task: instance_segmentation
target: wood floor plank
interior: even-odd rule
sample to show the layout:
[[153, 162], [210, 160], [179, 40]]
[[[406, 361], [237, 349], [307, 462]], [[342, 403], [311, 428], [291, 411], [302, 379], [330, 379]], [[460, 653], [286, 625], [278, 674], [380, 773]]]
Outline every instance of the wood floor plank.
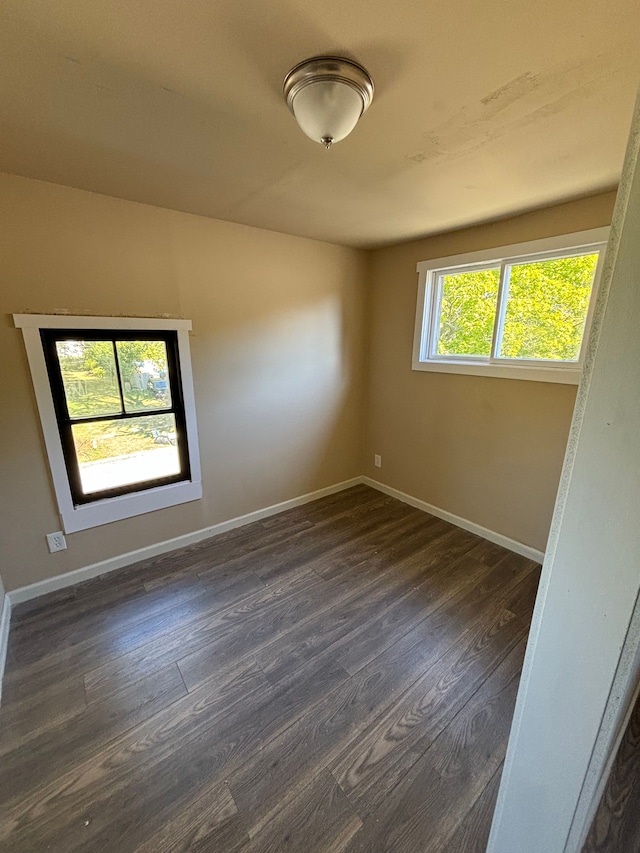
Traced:
[[[518, 618], [508, 607], [512, 597], [509, 590], [504, 590], [491, 602], [479, 603], [474, 592], [467, 599], [452, 603], [447, 620], [447, 608], [438, 613], [439, 619], [428, 626], [444, 644], [450, 638], [446, 651], [432, 668], [425, 671], [363, 735], [349, 745], [329, 766], [337, 780], [363, 815], [372, 812], [403, 777], [508, 653], [525, 636], [529, 623], [525, 617]], [[521, 587], [527, 590], [530, 597], [534, 597], [538, 572], [528, 572], [512, 591], [513, 597], [520, 597]], [[456, 615], [466, 611], [464, 619], [457, 623], [462, 630], [461, 635], [455, 636]], [[405, 655], [407, 640], [389, 651]], [[469, 608], [471, 601], [476, 609], [474, 619]]]
[[[58, 680], [60, 671], [64, 671], [67, 675], [82, 674], [110, 663], [121, 672], [121, 679], [111, 685], [110, 692], [116, 692], [148, 673], [119, 666], [115, 663], [134, 650], [146, 645], [152, 646], [161, 642], [163, 637], [171, 636], [179, 629], [185, 628], [200, 619], [207, 619], [217, 612], [242, 601], [258, 591], [264, 590], [264, 584], [253, 574], [230, 579], [225, 575], [219, 584], [205, 583], [203, 593], [177, 602], [167, 595], [167, 605], [158, 612], [145, 615], [139, 613], [138, 618], [121, 623], [117, 621], [110, 627], [75, 644], [58, 648], [54, 646], [40, 657], [26, 665], [19, 666], [13, 662], [8, 668], [5, 679], [5, 689], [16, 702], [34, 695], [40, 695]], [[174, 661], [174, 656], [162, 661], [155, 669], [159, 669]], [[88, 693], [89, 701], [105, 697]]]
[[59, 649], [77, 645], [104, 632], [126, 630], [128, 625], [146, 617], [152, 617], [172, 607], [202, 595], [205, 590], [197, 577], [179, 580], [167, 590], [163, 589], [153, 593], [147, 593], [141, 583], [138, 591], [129, 593], [122, 602], [115, 603], [108, 602], [96, 610], [86, 613], [82, 609], [76, 610], [77, 598], [72, 606], [74, 611], [68, 620], [60, 621], [55, 627], [48, 625], [39, 630], [32, 629], [26, 637], [22, 633], [12, 634], [12, 644], [13, 662], [19, 666], [41, 658], [52, 648]]
[[43, 619], [48, 617], [51, 612], [58, 612], [77, 597], [75, 587], [66, 587], [24, 602], [18, 603], [12, 606], [12, 621], [14, 626], [28, 622], [36, 622], [41, 625]]
[[96, 579], [21, 608], [12, 627], [0, 722], [0, 848], [16, 853], [163, 853], [273, 853], [283, 851], [365, 853], [478, 853], [484, 845], [539, 573], [534, 563], [365, 486], [358, 486]]
[[10, 696], [0, 705], [0, 756], [24, 743], [65, 722], [84, 713], [87, 705], [82, 675], [69, 678], [63, 676], [45, 692], [30, 697], [23, 701], [12, 701]]
[[[61, 775], [33, 784], [27, 796], [8, 791], [6, 799], [0, 799], [6, 818], [0, 822], [0, 842], [11, 843], [12, 853], [32, 851], [40, 845], [57, 853], [85, 850], [92, 844], [100, 850], [100, 838], [121, 832], [128, 837], [132, 849], [142, 841], [123, 817], [126, 808], [144, 804], [162, 784], [181, 784], [182, 779], [175, 768], [164, 774], [155, 772], [159, 763], [170, 761], [176, 747], [183, 754], [188, 743], [231, 717], [238, 702], [247, 701], [256, 691], [266, 700], [271, 689], [254, 663], [237, 670], [220, 673], [219, 683], [209, 683], [207, 691], [186, 695], [133, 729], [109, 742], [98, 753], [82, 759]], [[161, 828], [163, 809], [145, 815], [154, 833]], [[76, 830], [80, 821], [90, 821], [86, 831], [78, 838]], [[194, 769], [187, 763], [182, 770], [188, 775]], [[172, 815], [167, 807], [163, 815], [169, 819]]]
[[[171, 659], [173, 645], [179, 645], [183, 656], [196, 650], [202, 644], [173, 632], [169, 648], [155, 633], [149, 637], [148, 648], [140, 648], [141, 644], [134, 642], [136, 637], [130, 638], [130, 646], [138, 651], [125, 658], [121, 656], [110, 665], [106, 662], [101, 672], [96, 675], [96, 679], [111, 674], [112, 684], [105, 682], [100, 689], [107, 691], [121, 688], [129, 672], [149, 672], [152, 666], [158, 667], [163, 666]], [[256, 583], [256, 575], [252, 572], [246, 575], [247, 566], [264, 570], [263, 562], [254, 563], [258, 558], [262, 559], [264, 549], [255, 549], [249, 552], [250, 562], [246, 565], [240, 566], [237, 560], [227, 561], [222, 565], [215, 566], [211, 571], [201, 572], [200, 576], [204, 583], [211, 582], [218, 589], [231, 579], [246, 585]], [[277, 573], [270, 573], [270, 588], [277, 591], [281, 586], [273, 586], [275, 574], [282, 577], [286, 584], [290, 578], [295, 581], [306, 572], [306, 561], [298, 555], [296, 559], [288, 562], [280, 561]], [[89, 701], [96, 695], [97, 686], [94, 682], [94, 677], [91, 673], [86, 680]], [[228, 594], [229, 600], [242, 597], [237, 595], [237, 588], [228, 588], [223, 591]], [[382, 502], [370, 502], [365, 506], [370, 512], [372, 506], [383, 506]], [[221, 608], [206, 605], [206, 611], [210, 614]], [[348, 514], [345, 507], [340, 507], [343, 517]], [[311, 587], [311, 579], [304, 582], [307, 589]], [[195, 619], [189, 620], [182, 620], [186, 623], [193, 623]], [[199, 571], [200, 562], [194, 566]], [[194, 632], [199, 626], [192, 625]], [[144, 669], [140, 668], [144, 659]], [[137, 661], [137, 668], [133, 666]]]
[[[451, 575], [440, 596], [426, 594], [420, 579], [437, 565], [439, 570], [445, 569], [449, 561], [465, 551], [471, 543], [462, 531], [444, 531], [440, 536], [433, 534], [434, 528], [431, 524], [415, 530], [420, 534], [420, 539], [402, 553], [402, 557], [385, 561], [384, 555], [390, 547], [395, 555], [394, 547], [386, 537], [376, 544], [381, 556], [373, 571], [361, 569], [356, 564], [349, 582], [343, 577], [337, 587], [332, 581], [328, 594], [325, 590], [323, 602], [309, 619], [303, 620], [282, 636], [276, 637], [256, 653], [256, 659], [269, 678], [275, 683], [283, 675], [331, 646], [336, 652], [355, 645], [362, 628], [373, 623], [374, 630], [380, 627], [375, 624], [374, 614], [382, 614], [395, 605], [402, 606], [406, 598], [413, 596], [423, 618], [445, 600], [456, 592], [456, 572], [451, 568]], [[397, 639], [397, 633], [388, 642], [384, 637], [378, 644], [369, 636], [367, 643], [370, 660], [388, 643]], [[442, 560], [437, 562], [432, 559], [432, 535], [442, 551]], [[401, 616], [395, 607], [393, 615], [404, 621], [406, 633], [411, 626], [407, 618], [410, 607], [405, 604], [405, 611]], [[473, 580], [473, 572], [462, 566], [467, 584]]]
[[80, 760], [85, 760], [98, 753], [112, 740], [135, 727], [186, 694], [186, 688], [175, 663], [113, 696], [107, 702], [95, 704], [82, 713], [64, 721], [57, 726], [43, 729], [41, 733], [14, 747], [10, 739], [7, 751], [3, 748], [5, 733], [0, 730], [0, 753], [2, 757], [2, 772], [0, 776], [0, 803], [9, 801], [65, 772]]
[[[389, 499], [370, 503], [356, 510], [344, 511], [336, 518], [327, 519], [314, 525], [312, 538], [307, 531], [288, 537], [286, 542], [279, 541], [275, 545], [242, 555], [226, 565], [238, 570], [249, 564], [262, 580], [268, 584], [287, 574], [293, 569], [304, 567], [315, 571], [317, 562], [323, 565], [363, 546], [366, 541], [377, 542], [386, 531], [400, 526], [406, 528], [408, 519], [402, 506], [389, 506]], [[417, 515], [414, 520], [423, 527], [431, 523], [423, 513], [421, 518]], [[209, 572], [216, 572], [215, 565]], [[202, 578], [208, 573], [201, 573]]]
[[[75, 636], [73, 644], [36, 644], [34, 655], [42, 655], [28, 664], [22, 663], [22, 674], [17, 674], [23, 691], [40, 692], [49, 685], [49, 674], [63, 664], [69, 673], [116, 658], [125, 644], [132, 649], [146, 642], [153, 642], [166, 629], [170, 629], [179, 620], [186, 624], [202, 613], [220, 608], [211, 607], [211, 594], [219, 601], [221, 594], [215, 591], [223, 589], [231, 581], [250, 585], [258, 583], [249, 563], [242, 568], [223, 558], [236, 552], [228, 538], [230, 533], [214, 539], [215, 544], [204, 547], [202, 543], [183, 550], [176, 559], [178, 566], [191, 559], [194, 570], [208, 570], [201, 578], [207, 587], [206, 592], [190, 599], [184, 606], [165, 597], [169, 605], [160, 616], [152, 614], [147, 619], [137, 612], [135, 621], [120, 622], [111, 614], [113, 623], [109, 631], [103, 628], [96, 644], [92, 632], [84, 641]], [[76, 588], [79, 596], [81, 588], [99, 583], [99, 592], [104, 594], [107, 577], [103, 577]], [[255, 556], [261, 552], [261, 546], [266, 541], [260, 527], [257, 534], [260, 546], [255, 543], [249, 554]], [[217, 559], [222, 561], [213, 574], [209, 572], [212, 553], [217, 553]], [[131, 582], [132, 578], [129, 574], [115, 587], [118, 599], [123, 585]], [[7, 683], [10, 687], [15, 683], [13, 667], [7, 671]], [[344, 503], [338, 507], [343, 517], [349, 515], [349, 505]], [[246, 539], [246, 527], [237, 532], [243, 543]], [[233, 601], [234, 589], [224, 591], [229, 601]], [[291, 570], [299, 573], [305, 568], [295, 563]], [[152, 561], [154, 568], [160, 562], [169, 559], [165, 556]], [[110, 635], [114, 638], [113, 650], [105, 641]], [[380, 504], [368, 497], [367, 504]], [[224, 548], [220, 549], [219, 539], [225, 540]], [[367, 490], [380, 499], [380, 494]], [[135, 610], [133, 602], [128, 609]], [[403, 505], [394, 502], [401, 510]], [[117, 689], [124, 685], [119, 683]]]
[[380, 569], [388, 568], [389, 564], [411, 555], [421, 548], [430, 546], [436, 539], [447, 535], [454, 536], [459, 543], [460, 553], [470, 549], [477, 538], [458, 529], [453, 530], [451, 526], [437, 518], [415, 511], [414, 515], [408, 517], [402, 507], [395, 507], [399, 517], [391, 522], [379, 526], [368, 535], [362, 535], [355, 538], [349, 543], [349, 547], [343, 551], [322, 554], [308, 565], [326, 581], [350, 583], [356, 577], [360, 577], [365, 570], [368, 575], [376, 574]]
[[[248, 595], [232, 605], [218, 610], [212, 607], [198, 618], [179, 625], [146, 643], [139, 645], [104, 664], [87, 672], [85, 682], [88, 701], [105, 697], [142, 673], [148, 674], [167, 665], [173, 661], [180, 661], [183, 677], [191, 675], [188, 662], [193, 662], [193, 675], [186, 686], [193, 688], [198, 683], [218, 671], [222, 665], [222, 649], [214, 649], [212, 644], [226, 642], [232, 646], [237, 660], [250, 655], [251, 651], [262, 642], [263, 633], [276, 631], [283, 622], [295, 620], [296, 615], [313, 608], [315, 600], [313, 588], [321, 582], [316, 575], [301, 574]], [[227, 649], [227, 660], [231, 659], [231, 650]], [[206, 650], [198, 657], [200, 649]], [[198, 662], [202, 664], [201, 669], [197, 669]]]
[[169, 822], [153, 836], [136, 848], [135, 853], [209, 853], [216, 850], [222, 853], [239, 853], [246, 849], [249, 838], [228, 787], [222, 783], [209, 788], [174, 820]]
[[[408, 596], [377, 615], [371, 615], [366, 624], [358, 626], [340, 642], [340, 650], [337, 658], [347, 671], [354, 674], [388, 647], [399, 640], [444, 605], [466, 596], [469, 589], [477, 589], [485, 576], [493, 573], [493, 565], [489, 573], [481, 567], [488, 564], [477, 559], [485, 554], [482, 546], [477, 546], [458, 557], [448, 548], [445, 557], [434, 565], [431, 572], [411, 590]], [[522, 575], [512, 573], [506, 578], [499, 568], [499, 575], [507, 585], [516, 582]], [[521, 570], [526, 571], [527, 567], [523, 566]]]
[[351, 839], [362, 828], [361, 820], [352, 808], [344, 794], [327, 771], [323, 771], [254, 837], [247, 849], [247, 853], [298, 853], [303, 850], [315, 853], [340, 853], [345, 850]]
[[489, 836], [502, 773], [502, 764], [495, 773], [443, 849], [440, 853], [486, 853]]
[[[352, 580], [348, 595], [344, 588], [333, 585], [325, 586], [315, 581], [313, 586], [303, 578], [305, 595], [282, 603], [276, 607], [270, 604], [270, 619], [266, 620], [258, 611], [245, 616], [242, 633], [236, 636], [231, 635], [225, 630], [211, 631], [208, 642], [197, 649], [192, 641], [186, 645], [191, 651], [178, 659], [181, 671], [189, 690], [201, 682], [219, 665], [220, 660], [228, 661], [235, 655], [238, 659], [243, 654], [258, 654], [259, 646], [271, 646], [283, 635], [292, 637], [288, 648], [295, 649], [298, 656], [297, 666], [319, 651], [310, 642], [313, 629], [308, 620], [324, 613], [329, 615], [333, 629], [331, 636], [325, 629], [322, 640], [326, 644], [349, 623], [358, 621], [357, 610], [371, 603], [371, 597], [377, 594], [393, 599], [397, 597], [400, 585], [409, 586], [411, 582], [409, 575], [395, 583], [379, 573], [363, 573]], [[259, 662], [266, 672], [270, 667], [271, 656], [265, 655]], [[231, 613], [224, 615], [237, 623], [236, 617]], [[287, 661], [286, 670], [293, 669], [292, 661]], [[299, 639], [302, 633], [306, 641], [303, 645]], [[423, 535], [427, 535], [428, 525], [424, 528]], [[302, 562], [303, 567], [308, 568], [308, 562]], [[382, 539], [377, 547], [383, 548]], [[295, 636], [291, 633], [297, 629]]]
[[[224, 567], [239, 557], [245, 557], [249, 554], [258, 555], [261, 551], [274, 545], [285, 543], [291, 536], [311, 528], [320, 521], [330, 524], [334, 517], [354, 511], [354, 502], [359, 506], [388, 499], [371, 489], [358, 486], [352, 489], [331, 495], [312, 504], [287, 511], [267, 519], [255, 522], [202, 541], [173, 552], [134, 564], [85, 582], [74, 588], [74, 597], [94, 599], [96, 592], [113, 591], [133, 581], [142, 582], [149, 590], [174, 580], [184, 572], [201, 576], [213, 569], [217, 580]], [[233, 575], [238, 576], [238, 567], [234, 566]]]
[[[455, 623], [448, 632], [436, 629], [429, 642], [416, 642], [412, 650], [400, 646], [381, 655], [326, 697], [274, 740], [265, 745], [258, 756], [226, 776], [234, 797], [247, 818], [250, 834], [300, 787], [307, 784], [322, 767], [340, 767], [340, 758], [352, 750], [358, 752], [367, 741], [363, 733], [389, 709], [409, 707], [411, 711], [407, 725], [415, 733], [421, 721], [420, 733], [425, 733], [427, 714], [432, 733], [437, 734], [455, 709], [461, 707], [485, 677], [484, 665], [498, 664], [509, 649], [523, 636], [523, 625], [505, 608], [496, 608], [494, 620], [485, 617], [475, 633], [467, 630], [467, 640], [456, 643]], [[456, 654], [453, 661], [445, 655], [453, 642]], [[341, 778], [333, 774], [348, 794], [354, 786], [346, 787]], [[399, 736], [387, 752], [403, 742]], [[458, 623], [458, 633], [466, 632], [464, 626]], [[416, 695], [425, 701], [421, 704], [414, 699]], [[438, 669], [440, 659], [446, 663]]]
[[386, 796], [375, 811], [364, 819], [362, 830], [355, 835], [347, 849], [349, 853], [370, 853], [374, 850], [388, 850], [394, 853], [439, 853], [457, 829], [503, 761], [524, 652], [524, 640], [503, 661], [421, 757]]
[[328, 766], [362, 816], [374, 811], [446, 727], [451, 719], [480, 687], [492, 669], [500, 664], [506, 652], [521, 640], [526, 630], [507, 610], [498, 609], [493, 622], [487, 619], [468, 632], [442, 656], [438, 662], [418, 680], [357, 740], [351, 742]]
[[246, 560], [251, 554], [255, 559], [251, 561], [254, 568], [261, 559], [266, 548], [300, 537], [304, 538], [305, 531], [313, 530], [313, 544], [325, 532], [331, 535], [333, 526], [340, 527], [348, 523], [348, 519], [355, 512], [368, 514], [370, 506], [378, 508], [378, 515], [384, 514], [385, 499], [378, 493], [370, 489], [362, 491], [356, 487], [359, 498], [355, 499], [352, 494], [345, 493], [318, 501], [319, 506], [315, 510], [315, 517], [311, 508], [299, 508], [290, 513], [302, 512], [302, 516], [298, 522], [300, 529], [296, 531], [290, 527], [266, 528], [261, 521], [215, 537], [199, 550], [208, 568], [217, 568], [237, 560]]
[[[354, 633], [359, 633], [357, 626], [367, 625], [374, 614], [379, 614], [393, 606], [396, 617], [401, 604], [407, 612], [414, 606], [426, 617], [450, 598], [460, 591], [454, 582], [440, 590], [440, 594], [429, 594], [430, 582], [429, 577], [420, 583], [419, 579], [422, 572], [422, 562], [419, 557], [413, 571], [405, 564], [405, 570], [392, 579], [382, 574], [362, 587], [356, 586], [337, 606], [322, 610], [312, 618], [299, 625], [278, 642], [273, 642], [257, 653], [256, 658], [263, 671], [272, 681], [276, 681], [286, 673], [330, 647], [352, 666], [356, 653]], [[486, 574], [487, 568], [471, 560], [463, 561], [460, 568], [468, 584], [478, 577], [478, 572]], [[349, 639], [353, 641], [353, 651], [350, 655], [346, 650], [350, 645]], [[369, 649], [372, 654], [375, 648], [373, 644]]]
[[[174, 756], [169, 748], [159, 749], [152, 735], [143, 732], [136, 742], [134, 763], [129, 762], [127, 772], [124, 776], [122, 763], [132, 750], [130, 744], [119, 750], [117, 779], [101, 786], [100, 823], [95, 830], [102, 830], [101, 839], [107, 834], [110, 849], [117, 849], [123, 853], [135, 849], [135, 842], [157, 828], [158, 821], [179, 813], [182, 806], [198, 796], [203, 786], [224, 780], [235, 766], [261, 750], [263, 744], [287, 727], [306, 709], [347, 678], [347, 673], [330, 663], [321, 668], [280, 686], [278, 690], [257, 692], [251, 701], [237, 701], [233, 715], [224, 706], [215, 720], [204, 720], [204, 725], [191, 727], [180, 740], [181, 768], [176, 772]], [[154, 745], [141, 762], [140, 745], [144, 746], [150, 741]], [[104, 797], [105, 790], [112, 791], [115, 786], [115, 796]], [[96, 800], [95, 793], [91, 798], [91, 807], [95, 810]], [[67, 850], [75, 852], [68, 839]]]
[[[135, 746], [136, 760], [128, 765], [128, 771], [123, 778], [120, 765], [117, 780], [101, 787], [100, 812], [103, 836], [108, 832], [109, 846], [105, 849], [116, 849], [124, 853], [135, 850], [135, 842], [156, 829], [159, 822], [178, 814], [184, 807], [198, 797], [203, 787], [226, 779], [236, 766], [262, 750], [264, 744], [290, 726], [297, 717], [348, 678], [344, 670], [330, 662], [320, 668], [297, 675], [274, 690], [258, 691], [236, 703], [232, 714], [222, 705], [220, 714], [203, 722], [200, 726], [192, 724], [180, 741], [181, 762], [178, 771], [172, 750], [154, 747], [141, 762], [139, 754], [140, 746]], [[115, 796], [103, 797], [105, 789], [110, 790], [112, 783], [115, 787]], [[122, 757], [118, 762], [127, 757], [131, 746], [117, 753]], [[147, 734], [136, 743], [146, 745], [151, 737]], [[76, 853], [76, 847], [68, 847], [69, 853]], [[95, 794], [91, 799], [94, 808]]]

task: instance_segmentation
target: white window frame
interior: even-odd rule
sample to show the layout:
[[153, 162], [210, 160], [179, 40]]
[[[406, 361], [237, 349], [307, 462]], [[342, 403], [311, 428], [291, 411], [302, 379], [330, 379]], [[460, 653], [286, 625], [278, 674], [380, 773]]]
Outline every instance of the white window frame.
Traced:
[[[580, 380], [589, 332], [602, 271], [609, 228], [605, 227], [565, 235], [421, 262], [417, 264], [418, 290], [412, 361], [412, 369], [420, 371], [430, 371], [570, 384], [578, 384]], [[512, 265], [579, 255], [595, 251], [599, 253], [582, 340], [580, 355], [577, 362], [504, 358], [496, 355], [500, 349], [508, 292], [508, 270]], [[491, 355], [487, 357], [459, 355], [439, 355], [436, 350], [439, 326], [441, 280], [443, 275], [499, 267], [500, 279], [497, 307], [498, 318], [494, 326]]]
[[[167, 319], [54, 315], [13, 314], [14, 325], [22, 331], [29, 364], [60, 516], [65, 533], [72, 533], [202, 498], [202, 488], [195, 403], [189, 341], [189, 332], [192, 327], [191, 321]], [[190, 466], [190, 480], [164, 485], [80, 505], [74, 505], [66, 467], [41, 338], [39, 330], [56, 328], [85, 330], [102, 329], [117, 331], [177, 331], [177, 337]]]

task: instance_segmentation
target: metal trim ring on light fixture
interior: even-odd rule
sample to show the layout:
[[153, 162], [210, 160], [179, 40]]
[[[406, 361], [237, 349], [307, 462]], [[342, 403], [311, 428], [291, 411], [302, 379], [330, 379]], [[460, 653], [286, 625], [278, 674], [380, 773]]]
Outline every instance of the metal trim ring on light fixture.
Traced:
[[374, 90], [373, 81], [367, 71], [359, 64], [346, 58], [334, 56], [317, 56], [299, 63], [286, 75], [283, 85], [283, 93], [288, 107], [294, 115], [293, 102], [295, 97], [302, 89], [311, 84], [321, 81], [333, 81], [342, 83], [349, 86], [359, 93], [363, 103], [362, 114], [368, 109], [373, 98]]

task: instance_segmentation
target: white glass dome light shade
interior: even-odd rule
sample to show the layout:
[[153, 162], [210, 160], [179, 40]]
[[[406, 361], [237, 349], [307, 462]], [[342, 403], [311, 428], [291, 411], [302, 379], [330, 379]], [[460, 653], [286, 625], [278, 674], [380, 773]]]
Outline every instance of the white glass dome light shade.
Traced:
[[355, 62], [339, 57], [322, 56], [307, 60], [294, 67], [285, 78], [283, 89], [286, 102], [304, 133], [310, 138], [328, 148], [351, 133], [362, 114], [371, 103], [374, 91], [373, 81], [366, 70]]
[[303, 132], [314, 141], [324, 144], [322, 140], [330, 140], [334, 143], [340, 141], [350, 134], [355, 127], [363, 111], [363, 102], [360, 94], [346, 83], [329, 80], [323, 80], [318, 82], [310, 83], [296, 93], [292, 103], [293, 112], [298, 123]]

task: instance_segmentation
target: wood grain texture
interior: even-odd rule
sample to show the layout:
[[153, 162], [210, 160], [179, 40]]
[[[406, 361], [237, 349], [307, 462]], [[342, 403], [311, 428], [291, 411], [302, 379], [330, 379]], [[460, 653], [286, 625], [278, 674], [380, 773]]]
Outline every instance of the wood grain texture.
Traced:
[[497, 799], [502, 771], [502, 765], [495, 773], [444, 848], [440, 853], [486, 853], [494, 810]]
[[232, 853], [245, 849], [249, 838], [245, 830], [235, 803], [227, 786], [219, 783], [210, 789], [206, 789], [199, 798], [188, 807], [171, 823], [167, 824], [148, 840], [144, 842], [136, 849], [136, 853], [193, 853], [216, 850]]
[[362, 831], [356, 835], [348, 848], [349, 853], [368, 853], [373, 850], [387, 850], [396, 853], [439, 853], [454, 833], [504, 759], [524, 650], [523, 641], [505, 658], [462, 709], [395, 785], [377, 803], [377, 807], [366, 815]]
[[536, 564], [362, 485], [21, 606], [13, 620], [0, 729], [0, 847], [17, 853], [45, 850], [55, 853], [171, 853], [404, 852], [479, 853], [486, 840], [539, 573]]

